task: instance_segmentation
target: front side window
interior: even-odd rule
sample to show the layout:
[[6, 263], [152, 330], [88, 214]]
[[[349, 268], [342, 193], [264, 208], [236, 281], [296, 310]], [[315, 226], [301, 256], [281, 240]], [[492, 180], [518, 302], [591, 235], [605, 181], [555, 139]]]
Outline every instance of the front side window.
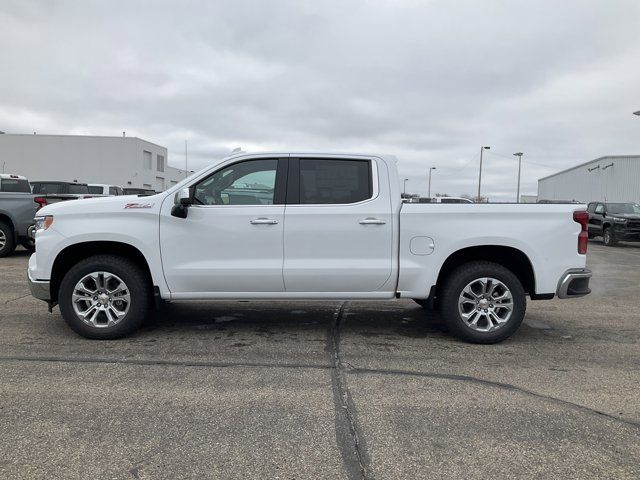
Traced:
[[373, 191], [371, 169], [371, 162], [366, 160], [300, 159], [300, 204], [346, 204], [355, 203], [366, 200], [372, 197]]
[[602, 204], [598, 204], [595, 209], [595, 213], [600, 215], [604, 213], [604, 206]]
[[111, 186], [110, 188], [109, 186], [109, 195], [116, 196], [118, 195], [118, 191], [117, 191], [116, 187]]
[[265, 159], [241, 162], [226, 167], [204, 179], [195, 185], [194, 200], [196, 204], [207, 205], [273, 205], [278, 159]]

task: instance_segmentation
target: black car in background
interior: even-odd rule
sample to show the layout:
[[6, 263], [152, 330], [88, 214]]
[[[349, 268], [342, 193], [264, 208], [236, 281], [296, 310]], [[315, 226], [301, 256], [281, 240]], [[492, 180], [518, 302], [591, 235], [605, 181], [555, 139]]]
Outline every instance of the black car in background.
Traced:
[[602, 236], [605, 246], [613, 246], [619, 241], [640, 241], [640, 205], [630, 202], [592, 202], [588, 204], [589, 221], [588, 226], [588, 234], [589, 238], [593, 238], [597, 236]]

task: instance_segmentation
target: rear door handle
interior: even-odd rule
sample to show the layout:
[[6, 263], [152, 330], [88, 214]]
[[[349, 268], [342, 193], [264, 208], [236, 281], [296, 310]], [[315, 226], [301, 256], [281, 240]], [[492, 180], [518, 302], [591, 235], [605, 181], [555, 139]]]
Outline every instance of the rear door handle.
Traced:
[[266, 218], [258, 218], [250, 221], [250, 223], [255, 225], [264, 224], [270, 224], [268, 225], [278, 224], [278, 221], [274, 219]]
[[375, 218], [367, 218], [359, 220], [359, 223], [363, 225], [382, 225], [386, 223], [384, 220]]

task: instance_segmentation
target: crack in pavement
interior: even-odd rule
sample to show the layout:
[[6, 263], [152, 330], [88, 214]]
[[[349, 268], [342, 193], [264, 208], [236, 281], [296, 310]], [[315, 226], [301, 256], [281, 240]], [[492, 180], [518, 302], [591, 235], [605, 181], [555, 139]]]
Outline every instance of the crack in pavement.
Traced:
[[327, 342], [326, 351], [330, 358], [331, 364], [331, 376], [335, 410], [336, 441], [340, 450], [346, 472], [350, 479], [368, 480], [373, 479], [366, 447], [364, 436], [357, 420], [355, 406], [344, 375], [345, 368], [340, 356], [340, 325], [344, 318], [347, 302], [343, 302], [335, 310], [327, 335]]
[[31, 296], [31, 294], [27, 294], [14, 298], [9, 299], [4, 301], [3, 304], [4, 305], [5, 305], [11, 302], [25, 298]]

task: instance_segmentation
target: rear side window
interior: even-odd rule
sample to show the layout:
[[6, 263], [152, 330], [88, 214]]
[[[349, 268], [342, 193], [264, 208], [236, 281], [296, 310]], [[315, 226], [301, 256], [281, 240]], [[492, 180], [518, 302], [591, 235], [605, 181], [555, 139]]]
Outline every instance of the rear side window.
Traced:
[[72, 194], [85, 194], [89, 193], [89, 190], [87, 185], [72, 184], [69, 184], [69, 193]]
[[346, 204], [355, 203], [366, 200], [372, 197], [373, 188], [372, 183], [371, 162], [367, 160], [300, 159], [300, 204]]
[[89, 193], [92, 194], [96, 195], [97, 194], [102, 194], [103, 192], [103, 187], [99, 186], [89, 186], [88, 189]]
[[19, 179], [2, 179], [0, 185], [0, 191], [5, 192], [31, 193], [31, 188], [27, 180]]
[[33, 193], [38, 194], [61, 194], [63, 185], [58, 183], [37, 183], [33, 185]]
[[590, 203], [587, 208], [587, 210], [589, 213], [593, 213], [595, 212], [596, 204], [594, 203]]

